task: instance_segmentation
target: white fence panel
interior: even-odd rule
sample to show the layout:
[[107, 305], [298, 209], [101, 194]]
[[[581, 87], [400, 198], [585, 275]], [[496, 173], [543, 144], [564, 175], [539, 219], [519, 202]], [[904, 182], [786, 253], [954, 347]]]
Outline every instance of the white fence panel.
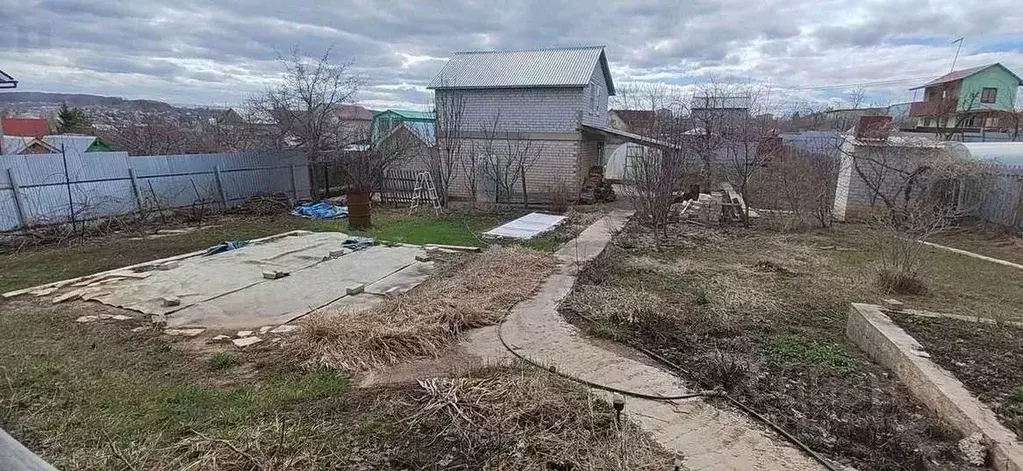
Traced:
[[[19, 217], [19, 208], [27, 226], [71, 221], [72, 209], [76, 220], [127, 213], [137, 209], [136, 190], [144, 207], [151, 208], [157, 205], [162, 208], [190, 206], [201, 200], [207, 204], [220, 202], [222, 192], [230, 207], [258, 194], [284, 193], [295, 199], [308, 199], [310, 188], [308, 165], [302, 154], [286, 152], [256, 152], [130, 157], [124, 152], [86, 153], [67, 152], [59, 154], [0, 156], [0, 230], [12, 230], [24, 225]], [[16, 199], [14, 186], [8, 177], [8, 169], [18, 187]], [[133, 188], [132, 171], [138, 186]], [[220, 186], [216, 179], [219, 168]]]

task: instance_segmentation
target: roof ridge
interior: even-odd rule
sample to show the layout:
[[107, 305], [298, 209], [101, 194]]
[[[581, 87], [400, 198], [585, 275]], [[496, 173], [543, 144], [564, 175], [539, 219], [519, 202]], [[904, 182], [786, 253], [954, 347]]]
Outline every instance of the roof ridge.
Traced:
[[607, 45], [590, 45], [588, 46], [577, 46], [555, 47], [548, 47], [524, 49], [502, 50], [484, 50], [462, 51], [453, 52], [453, 55], [478, 54], [508, 53], [525, 52], [553, 51], [556, 50], [571, 50], [594, 49], [605, 49]]

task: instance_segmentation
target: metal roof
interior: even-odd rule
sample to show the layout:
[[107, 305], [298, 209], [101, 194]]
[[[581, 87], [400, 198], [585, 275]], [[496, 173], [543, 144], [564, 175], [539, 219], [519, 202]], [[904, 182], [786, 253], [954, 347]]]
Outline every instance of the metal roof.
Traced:
[[98, 138], [95, 136], [67, 134], [60, 134], [58, 135], [48, 135], [43, 137], [42, 141], [51, 146], [59, 151], [63, 143], [65, 152], [81, 154], [86, 152]]
[[37, 143], [50, 151], [56, 151], [49, 144], [37, 138], [24, 136], [16, 136], [4, 135], [0, 137], [0, 155], [17, 155], [33, 144]]
[[0, 88], [16, 88], [18, 83], [14, 78], [0, 70]]
[[1000, 63], [990, 64], [951, 72], [923, 85], [911, 88], [908, 90], [915, 90], [950, 82], [961, 80], [980, 72], [992, 67], [1000, 67], [1016, 78], [1018, 84], [1023, 82], [1021, 78]]
[[614, 87], [603, 46], [585, 46], [587, 47], [554, 48], [514, 51], [475, 51], [455, 53], [429, 85], [428, 89], [474, 89], [507, 88], [571, 87], [584, 87], [589, 84], [595, 67], [601, 67], [607, 86], [609, 95], [615, 95]]
[[411, 110], [393, 109], [389, 109], [377, 113], [375, 116], [387, 113], [395, 114], [396, 115], [407, 120], [427, 120], [431, 121], [435, 119], [433, 112], [424, 112]]
[[995, 161], [1004, 165], [1019, 166], [1023, 166], [1023, 142], [1002, 142], [970, 143], [968, 142], [960, 144], [967, 149], [973, 157], [984, 160]]

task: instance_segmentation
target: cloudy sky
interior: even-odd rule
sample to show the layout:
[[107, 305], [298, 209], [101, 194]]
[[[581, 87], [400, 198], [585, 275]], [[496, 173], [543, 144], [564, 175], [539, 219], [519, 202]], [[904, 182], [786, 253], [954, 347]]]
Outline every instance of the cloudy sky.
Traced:
[[660, 82], [683, 86], [687, 90], [710, 80], [766, 84], [787, 102], [840, 105], [863, 83], [869, 103], [885, 104], [913, 100], [914, 94], [906, 89], [949, 71], [956, 47], [949, 42], [962, 35], [966, 40], [956, 68], [999, 62], [1023, 75], [1023, 10], [1016, 0], [956, 1], [896, 0], [872, 1], [792, 0], [574, 1], [348, 1], [50, 0], [46, 1], [0, 0], [0, 68], [20, 80], [22, 90], [86, 93], [162, 100], [177, 104], [230, 106], [263, 89], [279, 75], [278, 54], [296, 47], [317, 54], [332, 45], [337, 60], [351, 60], [365, 84], [358, 99], [369, 107], [421, 107], [431, 99], [424, 87], [453, 51], [606, 44], [614, 80], [619, 87], [630, 82]]

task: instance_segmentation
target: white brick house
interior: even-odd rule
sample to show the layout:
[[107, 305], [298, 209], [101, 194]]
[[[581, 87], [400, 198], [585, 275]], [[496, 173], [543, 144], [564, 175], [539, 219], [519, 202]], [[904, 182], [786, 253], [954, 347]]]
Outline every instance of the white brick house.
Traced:
[[[604, 144], [610, 130], [607, 120], [607, 98], [615, 92], [603, 46], [516, 51], [456, 52], [428, 87], [435, 91], [439, 147], [450, 145], [446, 140], [459, 139], [461, 159], [487, 159], [491, 162], [513, 162], [515, 153], [527, 148], [537, 154], [536, 162], [525, 172], [526, 190], [531, 201], [544, 200], [554, 192], [565, 191], [576, 197], [590, 167], [603, 164]], [[513, 201], [522, 199], [521, 180], [511, 189], [500, 192], [493, 178], [480, 177], [476, 197], [485, 201]], [[466, 198], [471, 196], [462, 166], [457, 166], [449, 192], [453, 197]], [[443, 120], [452, 115], [461, 115], [457, 125], [450, 125]], [[446, 108], [459, 108], [459, 113], [444, 112]], [[442, 131], [447, 124], [449, 132]]]

